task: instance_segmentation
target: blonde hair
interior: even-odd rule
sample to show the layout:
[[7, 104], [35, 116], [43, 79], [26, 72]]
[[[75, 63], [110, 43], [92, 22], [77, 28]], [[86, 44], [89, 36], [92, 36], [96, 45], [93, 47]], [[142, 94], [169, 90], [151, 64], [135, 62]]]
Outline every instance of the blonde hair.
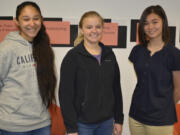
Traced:
[[[87, 11], [89, 12], [85, 12], [82, 16], [79, 23], [79, 28], [82, 28], [84, 19], [89, 17], [93, 17], [94, 16], [99, 17], [102, 23], [102, 26], [104, 24], [104, 20], [101, 16], [100, 14], [95, 11]], [[84, 38], [84, 35], [80, 32], [79, 32], [77, 37], [76, 38], [74, 42], [74, 46], [76, 46], [82, 42]]]

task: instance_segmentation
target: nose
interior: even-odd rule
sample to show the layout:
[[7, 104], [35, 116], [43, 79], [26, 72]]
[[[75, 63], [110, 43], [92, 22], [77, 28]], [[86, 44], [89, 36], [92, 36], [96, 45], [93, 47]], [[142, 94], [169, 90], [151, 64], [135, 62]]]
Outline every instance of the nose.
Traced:
[[30, 20], [30, 24], [29, 22], [30, 26], [34, 26], [35, 23], [34, 20]]
[[154, 26], [152, 23], [149, 23], [149, 29], [152, 29]]
[[95, 26], [92, 30], [93, 32], [97, 32], [97, 28]]

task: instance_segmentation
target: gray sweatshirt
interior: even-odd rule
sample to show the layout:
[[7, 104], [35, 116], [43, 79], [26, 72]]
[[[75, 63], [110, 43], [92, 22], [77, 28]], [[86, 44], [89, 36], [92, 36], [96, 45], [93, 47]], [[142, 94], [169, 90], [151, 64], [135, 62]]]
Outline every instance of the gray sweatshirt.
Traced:
[[8, 131], [21, 132], [28, 131], [36, 129], [50, 125], [51, 122], [50, 117], [48, 110], [43, 104], [40, 96], [38, 87], [36, 71], [36, 64], [33, 58], [32, 53], [32, 44], [27, 41], [20, 36], [18, 32], [12, 32], [7, 35], [5, 39], [0, 45], [0, 128]]

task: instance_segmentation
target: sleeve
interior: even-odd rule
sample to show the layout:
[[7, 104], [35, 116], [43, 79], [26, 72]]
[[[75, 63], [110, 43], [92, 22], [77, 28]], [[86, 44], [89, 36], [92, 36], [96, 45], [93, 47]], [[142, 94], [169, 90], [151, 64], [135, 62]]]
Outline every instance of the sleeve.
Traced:
[[172, 71], [175, 71], [180, 70], [180, 50], [176, 48], [174, 48], [172, 54], [171, 52], [172, 56], [172, 63], [171, 67]]
[[173, 71], [173, 77], [174, 91], [174, 99], [175, 103], [179, 103], [178, 102], [180, 99], [180, 82], [179, 84], [180, 80], [180, 71]]
[[1, 48], [0, 46], [0, 92], [1, 90], [1, 89], [4, 85], [3, 81], [6, 77], [8, 73], [11, 66], [12, 61], [11, 54], [13, 54], [9, 52], [10, 50], [11, 49], [6, 50], [8, 49], [4, 48], [2, 44], [0, 44]]
[[135, 61], [135, 59], [136, 49], [138, 45], [134, 46], [136, 47], [132, 47], [134, 48], [132, 49], [128, 58], [133, 64]]
[[74, 89], [75, 83], [74, 85], [75, 80], [76, 66], [75, 61], [73, 61], [73, 56], [69, 53], [68, 53], [63, 60], [62, 64], [61, 65], [60, 76], [59, 93], [59, 98], [60, 106], [62, 110], [63, 117], [67, 132], [68, 133], [73, 133], [77, 132], [78, 128], [77, 127], [77, 114], [75, 110], [74, 104]]
[[123, 108], [123, 103], [122, 94], [120, 80], [120, 73], [118, 64], [116, 60], [116, 57], [115, 60], [115, 71], [114, 86], [113, 84], [114, 88], [115, 102], [115, 108], [114, 115], [115, 123], [123, 124], [124, 119]]

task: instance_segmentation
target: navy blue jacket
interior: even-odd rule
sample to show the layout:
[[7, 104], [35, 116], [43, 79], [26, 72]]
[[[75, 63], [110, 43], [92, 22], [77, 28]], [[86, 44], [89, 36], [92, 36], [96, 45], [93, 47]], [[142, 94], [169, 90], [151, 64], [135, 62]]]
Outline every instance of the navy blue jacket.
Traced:
[[102, 50], [101, 63], [99, 64], [96, 58], [87, 52], [82, 42], [81, 44], [75, 47], [68, 52], [64, 58], [61, 66], [60, 77], [59, 98], [63, 116], [66, 127], [68, 133], [77, 132], [77, 122], [88, 123], [95, 123], [103, 121], [108, 119], [114, 117], [116, 123], [123, 123], [123, 107], [121, 90], [120, 81], [120, 74], [118, 65], [114, 54], [111, 48], [107, 47], [100, 43]]

